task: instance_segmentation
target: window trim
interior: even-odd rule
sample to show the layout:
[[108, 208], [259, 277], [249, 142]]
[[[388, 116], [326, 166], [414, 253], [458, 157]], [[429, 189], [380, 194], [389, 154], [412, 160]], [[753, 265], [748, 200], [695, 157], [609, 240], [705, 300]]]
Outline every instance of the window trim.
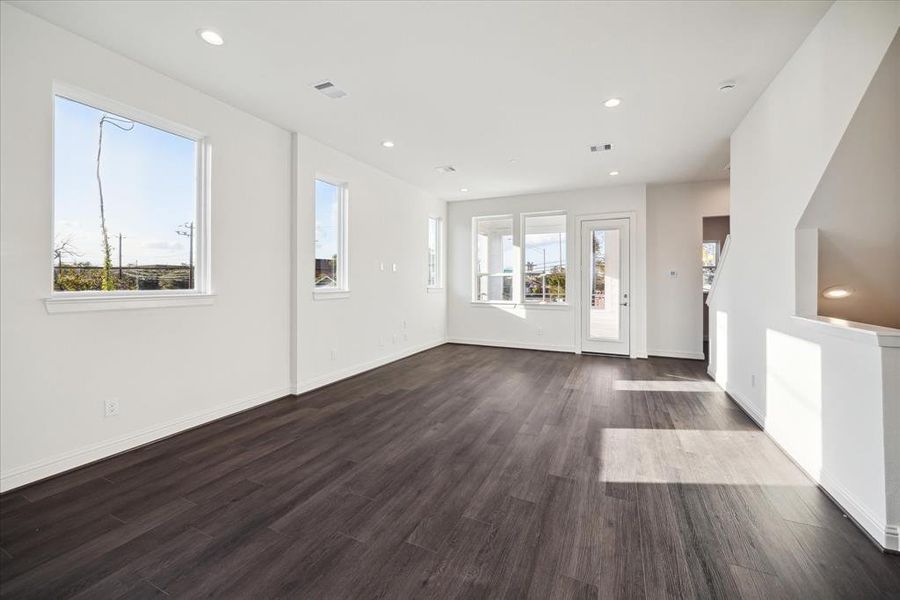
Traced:
[[[712, 271], [714, 277], [720, 263], [722, 249], [722, 245], [719, 240], [712, 239], [714, 240], [702, 240], [701, 245], [701, 289], [704, 294], [709, 294], [712, 287], [712, 283], [707, 289], [704, 279], [705, 274], [708, 270]], [[702, 254], [703, 246], [707, 244], [715, 244], [716, 249], [715, 256], [715, 264], [711, 266], [702, 265]]]
[[[521, 261], [521, 251], [517, 249], [517, 221], [513, 213], [508, 214], [488, 215], [481, 215], [472, 217], [471, 226], [470, 262], [471, 276], [470, 281], [471, 289], [470, 298], [472, 304], [501, 305], [513, 305], [521, 303], [517, 297], [520, 293], [520, 277], [521, 269], [519, 265]], [[478, 255], [477, 240], [478, 236], [477, 223], [484, 221], [492, 221], [509, 219], [512, 230], [512, 239], [514, 250], [519, 256], [513, 263], [513, 272], [508, 275], [501, 273], [496, 274], [488, 273], [488, 276], [512, 276], [511, 300], [480, 300], [475, 296], [478, 288], [478, 278], [481, 274], [478, 270]]]
[[[520, 213], [520, 230], [521, 234], [520, 243], [521, 250], [520, 255], [521, 259], [519, 267], [521, 275], [520, 284], [521, 304], [529, 308], [561, 308], [569, 306], [570, 291], [569, 266], [569, 218], [566, 210], [550, 210], [546, 211], [525, 212]], [[564, 247], [566, 270], [566, 300], [562, 302], [544, 303], [526, 300], [525, 286], [526, 282], [526, 264], [527, 260], [526, 251], [526, 218], [531, 217], [539, 217], [542, 216], [564, 216], [566, 241]]]
[[426, 235], [426, 289], [430, 291], [435, 290], [442, 290], [444, 286], [443, 260], [444, 246], [443, 218], [435, 215], [431, 215], [427, 216], [428, 230], [429, 235], [432, 221], [436, 222], [435, 257], [435, 280], [433, 284], [428, 281], [430, 273], [428, 272], [429, 266], [427, 262], [430, 254], [430, 250]]
[[[49, 249], [48, 253], [49, 295], [43, 299], [48, 312], [75, 312], [211, 304], [214, 297], [211, 282], [211, 241], [210, 222], [212, 150], [209, 137], [204, 133], [132, 106], [65, 83], [54, 82], [51, 91], [51, 164], [51, 192]], [[101, 111], [112, 113], [171, 134], [189, 139], [196, 143], [195, 166], [195, 265], [193, 289], [173, 290], [55, 291], [53, 282], [54, 270], [53, 249], [56, 228], [55, 165], [56, 139], [56, 97], [61, 97]]]
[[319, 173], [314, 176], [313, 189], [313, 229], [315, 225], [315, 182], [320, 181], [340, 189], [339, 199], [338, 230], [337, 283], [336, 287], [315, 287], [315, 228], [313, 233], [313, 290], [313, 299], [318, 300], [332, 300], [350, 298], [349, 263], [349, 184], [346, 180]]

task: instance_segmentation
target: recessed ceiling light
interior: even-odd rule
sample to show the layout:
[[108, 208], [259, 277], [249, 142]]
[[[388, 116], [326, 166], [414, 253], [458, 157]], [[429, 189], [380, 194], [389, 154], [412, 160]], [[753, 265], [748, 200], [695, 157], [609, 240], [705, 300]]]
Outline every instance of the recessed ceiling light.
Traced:
[[447, 174], [456, 172], [456, 168], [450, 165], [445, 165], [436, 167], [434, 169], [440, 173], [444, 173]]
[[732, 81], [725, 81], [719, 84], [719, 91], [724, 92], [729, 92], [733, 90], [736, 86], [736, 82]]
[[224, 44], [224, 40], [222, 36], [218, 33], [210, 29], [201, 29], [197, 31], [197, 32], [201, 39], [207, 43], [216, 46], [220, 46]]
[[467, 188], [460, 188], [459, 192], [466, 193], [470, 190]]
[[613, 108], [619, 106], [621, 103], [621, 99], [617, 98], [610, 98], [604, 102], [604, 106], [608, 108]]
[[385, 140], [381, 142], [381, 145], [386, 148], [393, 148], [395, 145], [393, 141], [389, 140]]
[[848, 297], [853, 294], [854, 289], [846, 286], [833, 286], [825, 289], [822, 293], [823, 296], [830, 299], [840, 299]]
[[617, 176], [619, 175], [619, 171], [615, 170], [611, 171], [609, 173], [610, 176]]

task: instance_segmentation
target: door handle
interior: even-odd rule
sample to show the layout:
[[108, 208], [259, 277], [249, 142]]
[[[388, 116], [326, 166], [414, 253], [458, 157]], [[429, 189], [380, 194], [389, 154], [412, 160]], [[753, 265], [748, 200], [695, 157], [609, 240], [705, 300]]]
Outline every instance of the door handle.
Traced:
[[628, 302], [622, 302], [624, 303], [620, 303], [620, 306], [628, 306]]

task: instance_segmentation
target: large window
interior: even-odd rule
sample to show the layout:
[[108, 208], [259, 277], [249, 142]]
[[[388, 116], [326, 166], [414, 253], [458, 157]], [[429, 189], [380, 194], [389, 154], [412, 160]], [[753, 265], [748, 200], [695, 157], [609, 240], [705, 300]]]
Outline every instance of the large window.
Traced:
[[534, 214], [523, 216], [524, 248], [524, 287], [523, 296], [526, 303], [554, 304], [566, 302], [566, 214]]
[[347, 245], [346, 220], [347, 200], [346, 186], [317, 179], [315, 185], [315, 289], [322, 291], [348, 290], [346, 249]]
[[483, 217], [474, 219], [473, 225], [475, 233], [474, 261], [475, 265], [473, 300], [479, 302], [511, 302], [513, 298], [513, 282], [515, 259], [513, 241], [513, 219], [508, 217]]
[[432, 288], [440, 288], [442, 285], [442, 275], [441, 271], [442, 261], [442, 220], [438, 217], [428, 217], [428, 233], [427, 256], [428, 266], [427, 287]]
[[208, 153], [201, 134], [84, 92], [59, 88], [54, 98], [54, 224], [52, 256], [52, 290], [59, 295], [117, 295], [150, 292], [158, 294], [206, 291], [205, 199], [207, 192], [204, 177]]

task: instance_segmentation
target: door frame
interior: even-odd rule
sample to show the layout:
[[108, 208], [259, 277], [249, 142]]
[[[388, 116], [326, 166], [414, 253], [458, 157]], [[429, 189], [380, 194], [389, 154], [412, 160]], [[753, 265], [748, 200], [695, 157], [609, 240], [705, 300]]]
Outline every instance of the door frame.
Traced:
[[[583, 354], [582, 322], [583, 318], [582, 268], [583, 260], [583, 241], [582, 230], [584, 221], [616, 219], [627, 219], [629, 236], [629, 301], [632, 307], [635, 297], [634, 291], [637, 279], [636, 264], [637, 244], [636, 235], [637, 211], [616, 211], [575, 215], [576, 250], [575, 255], [575, 271], [578, 275], [575, 281], [575, 332], [574, 346], [576, 354]], [[635, 347], [635, 325], [634, 310], [629, 313], [628, 326], [629, 358], [637, 358]]]

